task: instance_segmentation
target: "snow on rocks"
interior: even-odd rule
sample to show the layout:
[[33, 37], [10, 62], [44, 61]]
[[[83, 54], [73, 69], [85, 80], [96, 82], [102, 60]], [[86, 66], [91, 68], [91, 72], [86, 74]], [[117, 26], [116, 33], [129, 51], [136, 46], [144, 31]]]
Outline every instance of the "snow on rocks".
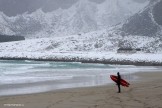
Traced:
[[76, 62], [93, 63], [101, 63], [116, 64], [137, 65], [162, 65], [162, 54], [127, 54], [120, 54], [112, 52], [76, 52], [2, 52], [4, 53], [0, 53], [0, 58], [3, 59], [9, 59], [24, 60], [28, 59], [29, 60], [40, 60], [59, 61], [72, 62]]

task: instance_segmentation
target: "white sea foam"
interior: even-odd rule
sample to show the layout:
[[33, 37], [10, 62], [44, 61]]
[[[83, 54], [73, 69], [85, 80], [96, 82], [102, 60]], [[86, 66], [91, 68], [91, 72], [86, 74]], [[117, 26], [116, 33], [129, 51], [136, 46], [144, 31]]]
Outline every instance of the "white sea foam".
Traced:
[[0, 84], [18, 84], [29, 83], [33, 83], [47, 81], [62, 80], [72, 79], [73, 76], [60, 76], [52, 77], [54, 76], [50, 77], [40, 77], [30, 76], [32, 77], [28, 76], [0, 76]]

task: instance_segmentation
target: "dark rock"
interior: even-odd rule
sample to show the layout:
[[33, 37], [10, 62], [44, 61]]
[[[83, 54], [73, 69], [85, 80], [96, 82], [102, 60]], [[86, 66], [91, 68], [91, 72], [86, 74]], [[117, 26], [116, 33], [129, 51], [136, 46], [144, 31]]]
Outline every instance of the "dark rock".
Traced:
[[12, 36], [4, 35], [0, 35], [0, 42], [4, 42], [17, 41], [24, 40], [26, 39], [22, 36]]

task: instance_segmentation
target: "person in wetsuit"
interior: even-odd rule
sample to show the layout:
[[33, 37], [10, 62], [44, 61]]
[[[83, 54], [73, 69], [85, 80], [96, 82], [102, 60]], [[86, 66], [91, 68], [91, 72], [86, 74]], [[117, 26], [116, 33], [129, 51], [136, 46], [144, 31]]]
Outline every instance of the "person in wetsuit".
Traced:
[[118, 93], [121, 93], [121, 87], [120, 89], [121, 82], [120, 84], [121, 77], [119, 71], [117, 74], [118, 79], [117, 82], [118, 89]]

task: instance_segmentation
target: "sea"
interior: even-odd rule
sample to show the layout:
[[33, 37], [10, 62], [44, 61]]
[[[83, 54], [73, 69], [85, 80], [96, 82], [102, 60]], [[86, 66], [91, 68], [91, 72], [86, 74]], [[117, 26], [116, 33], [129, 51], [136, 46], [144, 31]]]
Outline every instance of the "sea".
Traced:
[[121, 76], [129, 82], [134, 81], [138, 79], [137, 77], [133, 75], [133, 73], [138, 72], [146, 72], [155, 70], [157, 71], [162, 69], [158, 67], [137, 66], [129, 65], [121, 65], [99, 64], [86, 63], [74, 62], [60, 62], [46, 61], [14, 60], [0, 60], [0, 96], [14, 95], [23, 94], [27, 94], [44, 92], [63, 89], [72, 88], [82, 87], [99, 86], [104, 85], [111, 84], [115, 83], [110, 79], [110, 75], [116, 75], [117, 72], [120, 72]]

